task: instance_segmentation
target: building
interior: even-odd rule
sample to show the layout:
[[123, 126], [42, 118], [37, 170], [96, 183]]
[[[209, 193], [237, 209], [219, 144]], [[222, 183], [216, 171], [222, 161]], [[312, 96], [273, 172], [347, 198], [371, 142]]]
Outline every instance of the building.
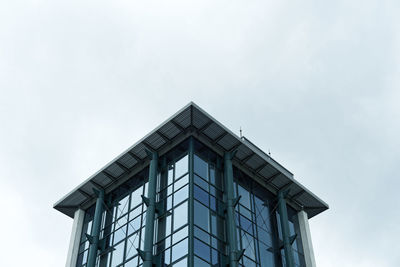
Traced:
[[309, 219], [328, 209], [327, 205], [293, 178], [290, 172], [244, 137], [238, 137], [195, 104], [189, 104], [84, 182], [54, 205], [55, 209], [74, 219], [69, 251], [66, 266], [108, 267], [157, 266], [190, 266], [201, 267], [205, 266], [288, 267], [302, 266], [315, 267], [315, 262], [308, 223]]

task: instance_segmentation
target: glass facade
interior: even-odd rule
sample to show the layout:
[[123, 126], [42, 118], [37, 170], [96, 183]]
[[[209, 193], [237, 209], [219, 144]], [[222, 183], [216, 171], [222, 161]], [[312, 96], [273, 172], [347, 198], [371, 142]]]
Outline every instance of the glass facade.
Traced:
[[[228, 262], [227, 222], [225, 218], [226, 200], [223, 175], [222, 158], [194, 138], [184, 141], [159, 159], [156, 196], [158, 207], [154, 228], [153, 252], [154, 266], [193, 266], [197, 267], [226, 266]], [[235, 208], [235, 215], [237, 230], [237, 248], [245, 250], [239, 261], [239, 266], [253, 267], [286, 267], [283, 249], [279, 248], [282, 235], [280, 228], [279, 215], [276, 210], [276, 197], [238, 169], [234, 167], [234, 194], [241, 197]], [[100, 238], [103, 243], [103, 251], [97, 256], [96, 267], [123, 267], [142, 266], [143, 262], [137, 250], [143, 250], [146, 221], [146, 207], [141, 196], [146, 196], [149, 170], [146, 168], [106, 196], [104, 203], [106, 207], [103, 213]], [[89, 243], [85, 234], [90, 234], [95, 206], [86, 211], [79, 252], [77, 267], [87, 266]], [[292, 244], [296, 267], [305, 267], [299, 234], [296, 241]], [[298, 232], [295, 212], [288, 207], [289, 223], [291, 235]]]

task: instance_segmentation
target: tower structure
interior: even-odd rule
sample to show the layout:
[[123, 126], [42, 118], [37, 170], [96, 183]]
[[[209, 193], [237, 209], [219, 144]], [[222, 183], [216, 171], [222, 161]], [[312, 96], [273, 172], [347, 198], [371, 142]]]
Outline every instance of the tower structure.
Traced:
[[255, 267], [315, 267], [315, 262], [308, 223], [309, 219], [328, 209], [328, 205], [294, 179], [293, 174], [244, 137], [238, 137], [199, 107], [191, 102], [56, 203], [54, 208], [74, 219], [66, 267], [137, 267], [165, 266], [184, 267], [238, 266]]

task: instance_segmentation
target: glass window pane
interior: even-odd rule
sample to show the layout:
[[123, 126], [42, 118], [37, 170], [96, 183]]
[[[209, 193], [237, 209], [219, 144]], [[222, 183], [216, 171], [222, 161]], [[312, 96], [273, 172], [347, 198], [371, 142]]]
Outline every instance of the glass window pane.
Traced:
[[240, 216], [240, 225], [242, 229], [249, 233], [253, 235], [253, 233], [252, 222], [245, 217], [241, 215]]
[[170, 255], [171, 249], [169, 248], [165, 250], [164, 253], [164, 263], [167, 267], [171, 262], [170, 259]]
[[240, 207], [240, 213], [249, 219], [253, 218], [251, 216], [251, 211], [243, 206], [241, 204]]
[[189, 176], [187, 175], [184, 176], [175, 182], [174, 189], [176, 191], [183, 186], [187, 184], [188, 184], [189, 180]]
[[199, 258], [195, 256], [194, 259], [194, 266], [199, 267], [210, 267], [210, 264], [207, 263]]
[[195, 199], [199, 200], [202, 203], [207, 206], [209, 206], [209, 194], [203, 190], [199, 187], [195, 185], [194, 188], [194, 195]]
[[264, 267], [275, 266], [274, 264], [274, 260], [272, 252], [271, 252], [267, 250], [271, 248], [261, 243], [259, 243], [260, 253], [260, 261], [261, 267]]
[[187, 203], [188, 202], [184, 202], [184, 203], [174, 209], [173, 213], [174, 215], [174, 230], [175, 230], [187, 223], [188, 212]]
[[126, 225], [122, 227], [114, 232], [114, 237], [113, 244], [116, 244], [117, 243], [126, 237]]
[[183, 259], [178, 262], [174, 264], [173, 263], [173, 267], [187, 267], [187, 258], [185, 258]]
[[140, 235], [136, 234], [128, 238], [126, 242], [126, 258], [129, 258], [137, 254], [137, 250], [135, 250], [139, 248], [139, 236]]
[[209, 262], [211, 261], [210, 258], [210, 247], [202, 242], [198, 240], [195, 237], [194, 242], [194, 253], [198, 256], [204, 259]]
[[137, 267], [138, 261], [138, 257], [136, 257], [132, 259], [123, 266], [125, 267]]
[[180, 177], [184, 174], [188, 172], [188, 155], [187, 155], [181, 159], [177, 162], [176, 161], [175, 168], [175, 179], [179, 178]]
[[244, 255], [248, 256], [250, 258], [255, 260], [255, 255], [254, 240], [252, 236], [248, 234], [242, 232], [242, 248], [245, 249]]
[[203, 178], [207, 180], [208, 180], [208, 166], [207, 162], [206, 162], [200, 158], [196, 155], [194, 155], [194, 169], [195, 173], [202, 177]]
[[142, 199], [141, 196], [143, 193], [143, 188], [141, 185], [140, 187], [133, 192], [132, 191], [131, 198], [131, 208], [135, 208], [137, 206], [142, 203]]
[[239, 185], [238, 187], [239, 195], [241, 196], [240, 203], [249, 209], [251, 208], [250, 203], [250, 199], [249, 192], [245, 189]]
[[182, 188], [175, 193], [174, 194], [174, 204], [175, 206], [181, 202], [188, 198], [188, 185], [186, 185], [186, 186]]
[[141, 216], [139, 216], [137, 217], [128, 223], [128, 235], [129, 235], [135, 232], [140, 229], [141, 225], [140, 226], [141, 220]]
[[208, 192], [209, 191], [208, 187], [209, 187], [208, 183], [199, 177], [200, 176], [194, 175], [194, 180], [195, 184], [199, 185], [202, 188], [206, 191]]
[[262, 228], [258, 227], [258, 238], [259, 240], [267, 245], [272, 246], [272, 244], [271, 233], [267, 231]]
[[172, 262], [184, 256], [188, 253], [188, 239], [185, 239], [172, 247], [172, 258], [171, 260]]
[[118, 208], [118, 217], [122, 216], [124, 214], [128, 211], [129, 203], [129, 195], [127, 196], [121, 200], [119, 201], [117, 206]]
[[199, 228], [195, 226], [194, 229], [194, 233], [195, 237], [199, 238], [199, 239], [208, 244], [210, 243], [210, 238], [209, 234]]
[[219, 260], [219, 254], [217, 250], [213, 249], [211, 250], [211, 254], [212, 262], [211, 262], [214, 266], [214, 264], [218, 264]]
[[166, 185], [171, 185], [173, 182], [173, 170], [174, 172], [173, 166], [170, 166], [168, 172], [168, 184]]
[[187, 226], [182, 229], [176, 232], [172, 235], [172, 240], [173, 244], [174, 244], [183, 239], [187, 237], [188, 237], [188, 228]]
[[211, 210], [216, 211], [217, 211], [216, 203], [216, 199], [212, 196], [210, 196], [210, 204], [209, 206]]
[[167, 235], [171, 234], [171, 224], [172, 216], [167, 216], [166, 219], [166, 234], [164, 235], [169, 236]]
[[212, 214], [211, 215], [211, 226], [212, 234], [217, 235], [217, 220], [216, 215]]
[[142, 213], [142, 208], [143, 207], [139, 206], [133, 210], [129, 213], [129, 220], [131, 220], [136, 217]]
[[209, 231], [209, 212], [208, 208], [207, 208], [198, 202], [196, 201], [194, 201], [194, 223], [198, 226], [202, 228], [207, 231]]
[[170, 196], [167, 198], [166, 197], [167, 205], [167, 210], [170, 210], [172, 207], [172, 197], [173, 199], [172, 195]]
[[116, 224], [115, 228], [117, 228], [127, 223], [128, 219], [128, 215], [127, 214], [125, 215], [119, 219], [117, 220], [115, 224]]
[[110, 266], [114, 267], [121, 263], [123, 260], [124, 248], [125, 242], [123, 242], [118, 245], [114, 247], [115, 249], [112, 254], [112, 265]]
[[215, 176], [215, 171], [214, 166], [210, 165], [210, 183], [214, 185], [216, 185]]

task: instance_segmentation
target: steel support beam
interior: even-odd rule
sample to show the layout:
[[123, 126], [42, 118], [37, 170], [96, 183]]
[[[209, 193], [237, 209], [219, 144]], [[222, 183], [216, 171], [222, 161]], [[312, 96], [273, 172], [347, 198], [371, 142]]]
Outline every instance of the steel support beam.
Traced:
[[286, 203], [286, 199], [285, 199], [288, 193], [287, 189], [286, 191], [279, 191], [278, 194], [278, 212], [279, 210], [281, 228], [282, 232], [283, 246], [285, 254], [285, 258], [286, 264], [287, 267], [294, 267], [294, 260], [292, 248], [291, 244], [291, 240], [289, 226], [288, 216]]
[[238, 198], [234, 197], [233, 171], [232, 160], [237, 151], [231, 152], [224, 152], [224, 173], [225, 191], [227, 199], [226, 208], [226, 221], [228, 240], [229, 256], [229, 267], [238, 267], [238, 262], [243, 252], [239, 252], [237, 248], [237, 230], [235, 216], [235, 203], [237, 203]]
[[101, 227], [101, 221], [103, 212], [104, 204], [104, 191], [102, 190], [98, 191], [94, 189], [93, 189], [97, 197], [95, 211], [92, 227], [91, 232], [91, 236], [87, 235], [90, 245], [89, 250], [87, 267], [95, 267], [96, 261], [97, 256], [99, 248], [99, 238]]
[[147, 206], [146, 217], [145, 234], [144, 243], [144, 247], [143, 251], [138, 251], [143, 261], [143, 267], [153, 267], [153, 247], [154, 225], [156, 209], [156, 188], [157, 182], [158, 160], [158, 152], [152, 152], [145, 150], [151, 158], [149, 169], [149, 180], [148, 184], [147, 199], [144, 195], [142, 197]]

